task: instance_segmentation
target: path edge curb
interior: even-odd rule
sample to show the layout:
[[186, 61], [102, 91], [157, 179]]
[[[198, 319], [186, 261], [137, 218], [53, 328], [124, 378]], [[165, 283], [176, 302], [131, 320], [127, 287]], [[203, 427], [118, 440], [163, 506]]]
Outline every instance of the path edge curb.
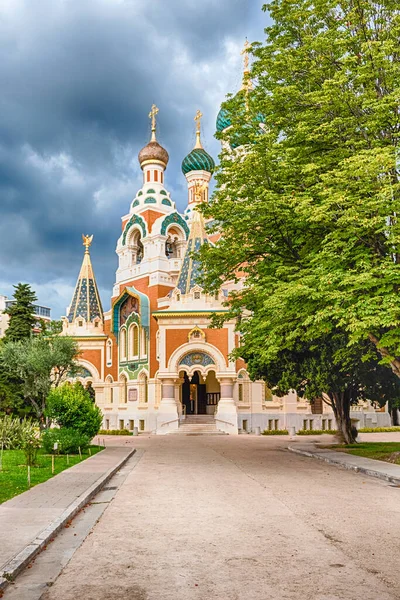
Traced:
[[65, 509], [63, 513], [57, 518], [52, 521], [35, 539], [25, 546], [26, 547], [1, 567], [0, 584], [0, 591], [3, 592], [8, 585], [14, 581], [14, 580], [40, 552], [59, 532], [102, 488], [113, 476], [136, 452], [136, 448], [134, 448], [115, 465], [97, 479], [93, 484]]
[[383, 480], [395, 484], [400, 485], [400, 476], [399, 478], [392, 476], [364, 467], [345, 463], [341, 461], [337, 460], [333, 458], [326, 457], [316, 452], [294, 448], [288, 445], [288, 450], [293, 453], [323, 461], [334, 466], [348, 470], [351, 470], [357, 473], [361, 473], [365, 475]]

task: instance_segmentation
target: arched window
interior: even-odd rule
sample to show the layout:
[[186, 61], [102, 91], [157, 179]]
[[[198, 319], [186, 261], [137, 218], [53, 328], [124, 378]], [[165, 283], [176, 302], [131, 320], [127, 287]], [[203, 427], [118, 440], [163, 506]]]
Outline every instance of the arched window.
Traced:
[[251, 381], [248, 374], [246, 370], [242, 369], [238, 374], [238, 378], [237, 383], [238, 387], [237, 390], [238, 398], [238, 402], [247, 404], [250, 403], [251, 387]]
[[113, 402], [113, 379], [111, 375], [110, 375], [106, 378], [105, 383], [105, 403], [108, 404], [112, 404]]
[[148, 350], [147, 347], [147, 340], [146, 331], [144, 327], [142, 327], [141, 330], [141, 344], [140, 342], [141, 350], [141, 357], [146, 359]]
[[129, 331], [129, 354], [130, 358], [137, 358], [139, 355], [139, 332], [138, 327], [135, 323], [130, 326]]
[[107, 366], [112, 366], [112, 352], [113, 348], [112, 345], [112, 341], [110, 338], [107, 342], [106, 347], [106, 362]]
[[126, 404], [127, 402], [127, 380], [126, 376], [122, 374], [120, 377], [120, 404]]
[[92, 381], [88, 381], [87, 383], [86, 381], [85, 389], [91, 398], [94, 404], [95, 400], [95, 395], [96, 397], [95, 391], [93, 387]]
[[132, 264], [139, 264], [143, 260], [144, 252], [144, 248], [142, 242], [141, 233], [138, 229], [134, 229], [129, 239], [129, 243], [128, 245], [130, 250], [132, 254]]
[[120, 361], [126, 361], [127, 359], [127, 339], [126, 330], [127, 329], [123, 328], [120, 331], [120, 338], [119, 343], [120, 349], [119, 347], [120, 353]]
[[175, 227], [170, 227], [167, 233], [167, 239], [165, 243], [165, 254], [168, 259], [179, 258], [182, 256], [182, 251], [185, 241], [185, 236], [183, 232], [180, 228], [173, 226]]
[[147, 373], [142, 372], [139, 377], [139, 402], [142, 403], [148, 403], [148, 378], [146, 374]]

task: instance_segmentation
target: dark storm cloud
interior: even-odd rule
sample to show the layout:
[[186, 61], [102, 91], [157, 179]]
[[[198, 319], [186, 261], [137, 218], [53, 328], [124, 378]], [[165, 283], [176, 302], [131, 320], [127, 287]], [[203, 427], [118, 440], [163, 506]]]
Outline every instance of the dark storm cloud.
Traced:
[[193, 143], [193, 114], [199, 106], [205, 114], [204, 129], [208, 149], [217, 155], [218, 145], [211, 138], [218, 106], [240, 77], [238, 51], [245, 35], [251, 38], [254, 31], [261, 37], [263, 16], [261, 12], [254, 23], [254, 7], [258, 0], [205, 0], [201, 3], [190, 0], [85, 0], [81, 3], [74, 0], [3, 0], [0, 6], [0, 200], [0, 252], [2, 257], [0, 275], [0, 293], [10, 293], [11, 284], [20, 280], [31, 282], [38, 291], [40, 301], [54, 307], [54, 317], [63, 313], [78, 272], [82, 255], [79, 236], [83, 232], [94, 233], [93, 260], [106, 309], [116, 267], [115, 246], [120, 230], [120, 217], [128, 211], [129, 203], [142, 179], [136, 158], [138, 150], [147, 142], [149, 126], [147, 114], [153, 101], [160, 107], [159, 123], [160, 135], [171, 156], [166, 182], [181, 210], [185, 205], [185, 181], [180, 172], [180, 162]]

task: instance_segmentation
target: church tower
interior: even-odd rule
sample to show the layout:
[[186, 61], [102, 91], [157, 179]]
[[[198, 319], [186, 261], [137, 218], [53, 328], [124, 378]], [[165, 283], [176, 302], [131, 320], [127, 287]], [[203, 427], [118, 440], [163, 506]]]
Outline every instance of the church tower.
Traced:
[[182, 166], [182, 171], [188, 183], [188, 206], [185, 213], [190, 219], [193, 209], [202, 202], [208, 202], [209, 198], [209, 186], [215, 166], [214, 160], [204, 149], [201, 140], [201, 123], [202, 113], [198, 109], [194, 119], [196, 122], [196, 141], [193, 150], [183, 159]]

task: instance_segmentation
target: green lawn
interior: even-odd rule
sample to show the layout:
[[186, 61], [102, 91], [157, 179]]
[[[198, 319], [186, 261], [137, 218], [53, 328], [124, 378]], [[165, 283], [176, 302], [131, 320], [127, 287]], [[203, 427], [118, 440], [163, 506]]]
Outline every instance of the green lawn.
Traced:
[[[27, 476], [27, 468], [25, 464], [25, 456], [22, 450], [5, 450], [3, 454], [3, 469], [0, 473], [0, 503], [4, 502], [28, 489]], [[52, 471], [52, 466], [51, 455], [46, 454], [41, 450], [38, 455], [37, 466], [31, 468], [31, 487], [47, 480], [53, 476]], [[69, 455], [69, 464], [67, 464], [67, 457], [63, 455], [55, 455], [55, 475], [68, 468], [82, 461], [81, 460], [79, 455]], [[92, 455], [102, 450], [102, 447], [96, 446], [91, 446], [91, 451]], [[90, 457], [87, 450], [82, 456], [82, 460]]]
[[[353, 444], [345, 446], [332, 446], [332, 448], [337, 448], [350, 454], [384, 461], [388, 462], [388, 459], [396, 452], [400, 452], [400, 442], [362, 442], [364, 443]], [[400, 464], [400, 457], [396, 459], [395, 464]]]

